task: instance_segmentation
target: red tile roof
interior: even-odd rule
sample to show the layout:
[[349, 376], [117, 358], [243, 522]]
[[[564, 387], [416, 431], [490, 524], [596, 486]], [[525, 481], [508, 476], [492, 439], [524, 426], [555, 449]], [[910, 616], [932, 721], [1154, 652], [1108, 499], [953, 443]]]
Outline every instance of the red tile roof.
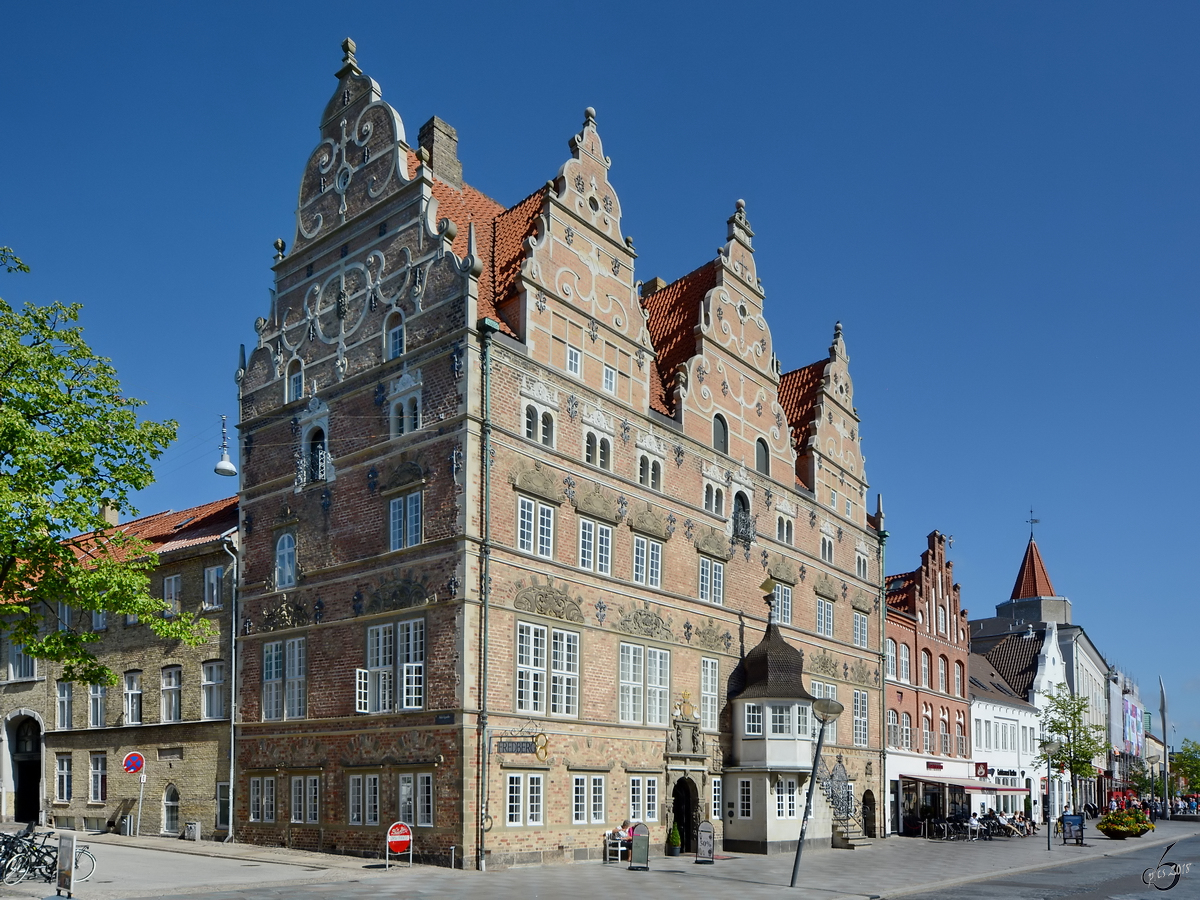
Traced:
[[86, 549], [93, 540], [101, 539], [103, 535], [117, 532], [146, 541], [151, 552], [163, 553], [213, 541], [220, 535], [237, 526], [237, 497], [233, 496], [176, 512], [172, 511], [157, 513], [114, 526], [104, 531], [79, 536], [69, 540], [79, 557], [87, 555]]
[[911, 612], [912, 602], [915, 598], [915, 589], [918, 579], [919, 570], [897, 575], [887, 576], [885, 580], [886, 600], [889, 607], [900, 610]]
[[[499, 309], [514, 291], [515, 283], [526, 255], [524, 245], [526, 240], [536, 234], [541, 212], [544, 205], [548, 189], [544, 186], [493, 219], [492, 256], [489, 277], [494, 309]], [[482, 312], [483, 285], [481, 277], [480, 295]]]
[[972, 697], [1030, 710], [1036, 710], [1035, 706], [1027, 701], [1028, 691], [1020, 692], [1014, 688], [985, 655], [970, 652], [968, 665], [969, 685], [969, 692]]
[[1031, 536], [1010, 598], [1016, 600], [1040, 597], [1052, 597], [1056, 595], [1035, 541]]
[[997, 644], [984, 655], [986, 659], [1021, 698], [1027, 699], [1037, 673], [1038, 660], [1044, 640], [1044, 632], [1010, 634]]
[[673, 390], [676, 368], [695, 354], [694, 328], [700, 323], [700, 306], [706, 294], [716, 286], [717, 261], [713, 260], [651, 294], [641, 298], [641, 304], [648, 314], [648, 329], [657, 354], [656, 366], [652, 366], [651, 374], [656, 384], [652, 385], [651, 407], [666, 415], [673, 415]]

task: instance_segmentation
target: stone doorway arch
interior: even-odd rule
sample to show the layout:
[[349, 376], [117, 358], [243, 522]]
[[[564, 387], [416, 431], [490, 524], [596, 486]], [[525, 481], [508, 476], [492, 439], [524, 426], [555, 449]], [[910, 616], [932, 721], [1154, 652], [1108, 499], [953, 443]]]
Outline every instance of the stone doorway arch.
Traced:
[[696, 835], [699, 824], [699, 804], [698, 791], [695, 783], [689, 776], [683, 776], [676, 781], [672, 794], [672, 810], [673, 822], [678, 825], [681, 839], [681, 852], [692, 853], [696, 851]]
[[876, 830], [876, 802], [874, 793], [869, 789], [863, 792], [861, 803], [861, 814], [865, 836], [871, 838], [877, 837]]
[[13, 807], [14, 822], [41, 822], [43, 763], [43, 722], [36, 712], [22, 708], [7, 714], [5, 725], [5, 737], [9, 746], [14, 798]]

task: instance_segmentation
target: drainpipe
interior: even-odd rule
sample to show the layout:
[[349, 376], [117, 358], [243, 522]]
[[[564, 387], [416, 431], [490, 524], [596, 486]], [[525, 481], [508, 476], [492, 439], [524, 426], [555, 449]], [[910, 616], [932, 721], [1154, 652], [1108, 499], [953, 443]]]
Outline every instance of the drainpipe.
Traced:
[[500, 330], [500, 322], [490, 318], [482, 318], [479, 323], [481, 338], [481, 377], [482, 383], [481, 418], [481, 458], [482, 492], [480, 555], [481, 643], [481, 664], [479, 713], [477, 719], [478, 751], [478, 814], [477, 869], [486, 872], [485, 848], [490, 755], [488, 751], [489, 615], [490, 603], [490, 473], [491, 445], [490, 390], [491, 346], [494, 334]]
[[225, 842], [235, 842], [234, 833], [234, 815], [236, 728], [237, 691], [236, 686], [239, 682], [237, 675], [237, 656], [236, 645], [238, 614], [238, 587], [240, 574], [239, 570], [238, 557], [232, 548], [229, 536], [222, 538], [222, 548], [231, 558], [233, 570], [231, 605], [230, 658], [230, 670], [229, 674], [230, 694], [229, 708], [230, 724], [229, 775], [228, 804], [228, 830]]

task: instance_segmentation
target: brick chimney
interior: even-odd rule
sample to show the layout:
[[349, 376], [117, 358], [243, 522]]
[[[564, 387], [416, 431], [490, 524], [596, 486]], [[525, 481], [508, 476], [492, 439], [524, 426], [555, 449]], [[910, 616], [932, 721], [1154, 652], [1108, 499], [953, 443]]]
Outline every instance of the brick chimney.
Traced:
[[429, 153], [433, 172], [442, 180], [461, 190], [462, 186], [462, 166], [457, 156], [457, 132], [453, 127], [435, 115], [419, 129], [418, 144]]
[[101, 502], [99, 510], [101, 516], [108, 525], [113, 526], [119, 524], [119, 517], [118, 510], [106, 500]]
[[641, 293], [643, 297], [648, 296], [659, 291], [667, 286], [667, 282], [660, 277], [653, 277], [644, 282], [642, 286]]

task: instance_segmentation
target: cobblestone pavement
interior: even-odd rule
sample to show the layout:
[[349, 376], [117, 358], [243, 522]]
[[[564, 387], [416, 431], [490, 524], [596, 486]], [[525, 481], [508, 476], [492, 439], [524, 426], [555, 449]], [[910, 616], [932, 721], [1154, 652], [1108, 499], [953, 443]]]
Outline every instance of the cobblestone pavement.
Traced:
[[[652, 858], [650, 872], [632, 872], [624, 865], [607, 865], [596, 862], [554, 866], [520, 867], [485, 873], [421, 866], [384, 871], [380, 862], [239, 844], [185, 843], [165, 838], [88, 837], [100, 865], [93, 881], [79, 885], [75, 896], [87, 900], [113, 900], [147, 896], [196, 900], [280, 900], [295, 898], [450, 898], [486, 896], [491, 900], [526, 900], [584, 894], [608, 898], [670, 896], [674, 900], [734, 895], [741, 900], [779, 896], [790, 882], [791, 856], [729, 856], [710, 866], [694, 864], [693, 858]], [[856, 851], [805, 851], [798, 890], [787, 893], [802, 900], [888, 897], [937, 891], [976, 881], [1112, 857], [1200, 834], [1197, 823], [1160, 823], [1158, 830], [1140, 839], [1114, 842], [1089, 830], [1085, 847], [1056, 845], [1048, 853], [1044, 836], [966, 843], [892, 837]], [[0, 886], [0, 897], [43, 897], [54, 892], [47, 884], [24, 884], [14, 888]], [[1046, 871], [1042, 880], [1052, 884], [1055, 873]]]

